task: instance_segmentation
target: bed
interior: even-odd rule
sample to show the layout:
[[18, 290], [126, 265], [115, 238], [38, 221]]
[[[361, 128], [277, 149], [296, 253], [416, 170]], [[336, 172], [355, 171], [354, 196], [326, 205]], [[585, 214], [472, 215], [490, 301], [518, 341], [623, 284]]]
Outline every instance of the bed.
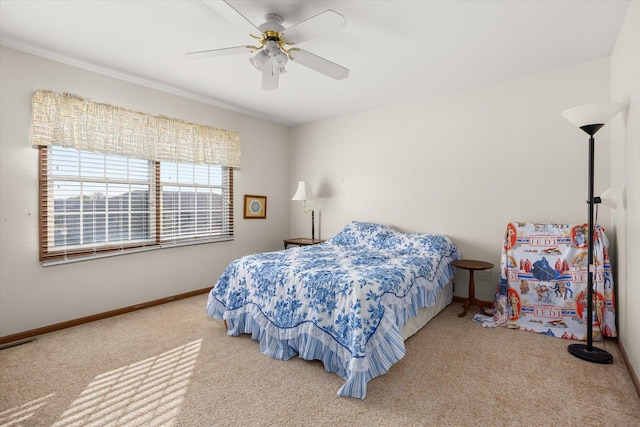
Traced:
[[208, 295], [207, 313], [210, 317], [225, 320], [229, 335], [251, 334], [252, 338], [259, 341], [262, 353], [277, 359], [286, 360], [296, 355], [306, 360], [321, 360], [328, 372], [334, 372], [345, 380], [337, 395], [365, 399], [368, 381], [385, 373], [405, 355], [404, 340], [414, 333], [451, 302], [453, 270], [449, 262], [459, 258], [459, 252], [451, 240], [445, 235], [400, 232], [386, 225], [353, 221], [334, 237], [320, 244], [246, 256], [233, 261], [225, 270]]

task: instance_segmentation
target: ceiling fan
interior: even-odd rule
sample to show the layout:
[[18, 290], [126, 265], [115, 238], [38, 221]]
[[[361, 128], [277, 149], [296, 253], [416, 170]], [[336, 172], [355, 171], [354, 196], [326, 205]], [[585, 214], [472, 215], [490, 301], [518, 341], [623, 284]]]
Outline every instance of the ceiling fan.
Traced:
[[327, 10], [287, 28], [282, 26], [283, 19], [280, 15], [273, 13], [266, 14], [264, 23], [257, 27], [225, 0], [203, 0], [204, 3], [228, 20], [248, 32], [250, 36], [257, 40], [258, 46], [247, 45], [185, 53], [188, 58], [199, 59], [244, 53], [256, 53], [249, 60], [252, 65], [262, 72], [262, 89], [271, 90], [278, 88], [279, 75], [286, 72], [285, 65], [291, 60], [334, 79], [340, 80], [346, 78], [349, 73], [348, 69], [328, 60], [307, 51], [294, 46], [300, 43], [333, 30], [346, 26], [346, 21], [342, 15], [332, 10]]

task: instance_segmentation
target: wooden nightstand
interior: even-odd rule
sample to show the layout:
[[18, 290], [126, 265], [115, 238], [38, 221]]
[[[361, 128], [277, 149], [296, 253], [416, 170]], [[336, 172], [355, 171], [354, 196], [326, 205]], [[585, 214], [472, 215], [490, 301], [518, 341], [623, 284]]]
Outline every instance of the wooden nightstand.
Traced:
[[494, 264], [487, 262], [475, 260], [454, 260], [450, 264], [458, 268], [464, 269], [469, 271], [468, 297], [465, 302], [463, 312], [458, 315], [458, 317], [463, 317], [467, 314], [470, 305], [475, 305], [480, 308], [481, 314], [487, 315], [487, 314], [479, 303], [481, 302], [475, 298], [475, 292], [474, 271], [485, 270], [493, 268]]
[[298, 238], [293, 238], [291, 239], [284, 239], [283, 241], [285, 250], [286, 248], [287, 250], [288, 245], [294, 245], [303, 246], [319, 244], [319, 243], [323, 243], [325, 240], [318, 239]]

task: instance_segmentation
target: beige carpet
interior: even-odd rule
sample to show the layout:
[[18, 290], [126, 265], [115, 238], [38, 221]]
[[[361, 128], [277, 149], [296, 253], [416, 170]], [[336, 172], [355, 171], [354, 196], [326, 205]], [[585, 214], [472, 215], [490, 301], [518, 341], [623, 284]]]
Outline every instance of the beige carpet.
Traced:
[[325, 371], [321, 363], [299, 360], [277, 361], [261, 354], [257, 343], [248, 337], [228, 337], [221, 322], [205, 317], [206, 294], [40, 336], [36, 341], [0, 351], [0, 426], [9, 426], [317, 426], [465, 426], [470, 425], [605, 426], [640, 426], [640, 402], [614, 340], [604, 344], [615, 360], [612, 365], [598, 365], [576, 359], [566, 351], [569, 341], [504, 328], [486, 329], [471, 320], [473, 311], [460, 320], [460, 304], [453, 303], [406, 343], [407, 355], [386, 374], [370, 381], [366, 399], [339, 398], [336, 394], [343, 381], [336, 375]]

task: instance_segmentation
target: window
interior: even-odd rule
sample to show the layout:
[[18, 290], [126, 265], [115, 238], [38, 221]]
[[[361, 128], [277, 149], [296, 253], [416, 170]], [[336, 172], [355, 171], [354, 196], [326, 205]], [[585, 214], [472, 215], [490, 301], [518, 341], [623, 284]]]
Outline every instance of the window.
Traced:
[[225, 166], [181, 163], [140, 159], [80, 150], [53, 145], [40, 147], [40, 261], [73, 259], [184, 244], [193, 244], [231, 239], [233, 235], [233, 169]]
[[228, 234], [230, 215], [226, 208], [228, 174], [225, 174], [225, 168], [218, 166], [186, 164], [165, 162], [160, 162], [160, 182], [162, 201], [161, 241], [168, 241], [188, 238], [197, 239]]
[[39, 89], [34, 92], [32, 99], [31, 145], [39, 149], [40, 261], [57, 262], [178, 245], [193, 244], [233, 239], [233, 168], [240, 166], [241, 153], [239, 133], [155, 114], [144, 113], [86, 99], [76, 95]]

